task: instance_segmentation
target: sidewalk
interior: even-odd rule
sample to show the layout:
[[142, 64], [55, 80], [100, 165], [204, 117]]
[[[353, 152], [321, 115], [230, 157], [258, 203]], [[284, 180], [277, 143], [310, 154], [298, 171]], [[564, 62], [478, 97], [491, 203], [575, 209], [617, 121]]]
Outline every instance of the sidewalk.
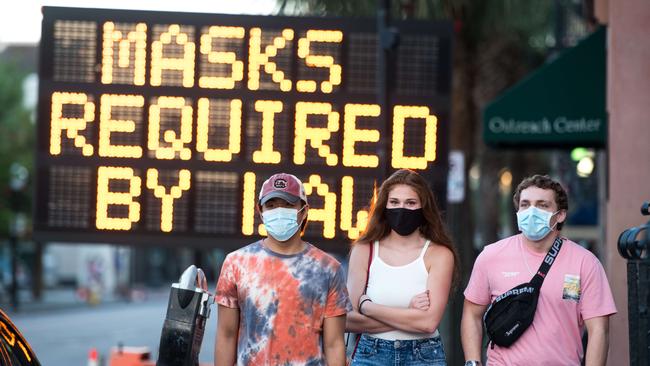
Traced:
[[59, 311], [73, 309], [98, 307], [115, 304], [125, 304], [133, 302], [139, 302], [154, 299], [166, 299], [169, 295], [169, 287], [161, 288], [152, 288], [132, 289], [129, 296], [122, 296], [115, 294], [103, 294], [100, 300], [95, 304], [89, 302], [80, 297], [76, 288], [68, 287], [45, 289], [40, 300], [34, 299], [30, 290], [22, 289], [19, 292], [18, 309], [13, 309], [8, 293], [3, 294], [0, 298], [0, 308], [10, 315], [18, 313], [29, 313]]

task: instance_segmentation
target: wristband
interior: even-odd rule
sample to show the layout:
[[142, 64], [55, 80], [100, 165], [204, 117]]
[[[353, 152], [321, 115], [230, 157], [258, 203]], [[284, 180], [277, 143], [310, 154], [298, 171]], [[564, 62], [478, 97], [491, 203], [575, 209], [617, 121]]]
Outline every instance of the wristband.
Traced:
[[366, 314], [363, 314], [362, 310], [362, 306], [365, 302], [369, 301], [373, 301], [369, 298], [367, 298], [362, 301], [361, 302], [359, 305], [358, 310], [360, 314], [364, 315]]

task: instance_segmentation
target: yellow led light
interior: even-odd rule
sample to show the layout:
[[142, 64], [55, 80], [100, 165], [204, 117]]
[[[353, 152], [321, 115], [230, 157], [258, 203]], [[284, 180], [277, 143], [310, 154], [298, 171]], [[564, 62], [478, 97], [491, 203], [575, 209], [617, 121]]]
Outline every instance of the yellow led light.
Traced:
[[296, 90], [300, 92], [315, 92], [317, 88], [317, 84], [315, 81], [311, 80], [298, 80], [296, 83]]
[[323, 222], [323, 237], [328, 238], [334, 238], [336, 226], [336, 193], [330, 192], [327, 184], [322, 182], [319, 175], [314, 174], [310, 176], [308, 182], [304, 183], [305, 192], [307, 196], [315, 193], [322, 197], [323, 197], [324, 204], [323, 208], [316, 208], [310, 205], [309, 212], [309, 221], [316, 221]]
[[[158, 97], [156, 103], [151, 104], [149, 108], [149, 116], [148, 149], [155, 152], [155, 157], [159, 159], [175, 159], [178, 152], [181, 160], [187, 160], [191, 159], [191, 149], [185, 146], [192, 141], [192, 106], [188, 105], [184, 97]], [[172, 146], [161, 146], [160, 136], [161, 109], [179, 109], [181, 113], [180, 128], [180, 137], [176, 138], [176, 132], [172, 130], [165, 130], [163, 133], [163, 140]]]
[[200, 98], [198, 101], [197, 131], [196, 148], [197, 152], [203, 152], [205, 161], [213, 161], [228, 162], [232, 160], [232, 156], [239, 153], [241, 144], [242, 104], [242, 100], [231, 100], [230, 103], [229, 138], [228, 147], [224, 149], [210, 148], [208, 139], [209, 135], [210, 109], [210, 100], [207, 98]]
[[291, 90], [291, 87], [292, 85], [290, 80], [282, 80], [280, 83], [280, 87], [281, 91], [287, 92]]
[[[312, 42], [341, 43], [343, 39], [343, 32], [335, 30], [308, 30], [305, 37], [298, 40], [298, 49], [297, 53], [300, 58], [305, 59], [305, 63], [308, 67], [329, 68], [329, 79], [321, 82], [321, 91], [324, 93], [332, 93], [333, 87], [341, 83], [342, 68], [335, 60], [333, 56], [329, 55], [317, 55], [311, 54], [310, 46]], [[317, 87], [316, 81], [312, 80], [298, 80], [296, 83], [296, 89], [301, 92], [315, 92]]]
[[[194, 85], [195, 47], [195, 43], [189, 40], [186, 33], [181, 33], [180, 25], [174, 24], [169, 26], [167, 32], [163, 32], [158, 39], [153, 41], [151, 47], [151, 78], [150, 82], [152, 86], [160, 86], [162, 83], [162, 74], [164, 70], [180, 71], [182, 74], [182, 86], [189, 88]], [[169, 58], [164, 56], [163, 50], [165, 45], [171, 45], [172, 42], [183, 47], [183, 58]]]
[[277, 69], [277, 64], [269, 59], [276, 56], [279, 49], [283, 49], [287, 46], [286, 43], [293, 40], [294, 34], [292, 29], [283, 29], [281, 37], [275, 37], [271, 45], [266, 45], [262, 53], [261, 39], [262, 35], [261, 28], [250, 28], [249, 35], [249, 57], [248, 86], [249, 90], [258, 90], [260, 81], [260, 68], [264, 66], [264, 71], [270, 74], [274, 82], [279, 84], [281, 91], [290, 91], [292, 86], [291, 81], [284, 78], [284, 72]]
[[297, 55], [301, 58], [305, 58], [309, 55], [310, 49], [310, 40], [307, 38], [300, 38], [298, 41]]
[[321, 84], [321, 90], [325, 93], [331, 93], [333, 90], [333, 86], [331, 82], [327, 81], [323, 81]]
[[173, 226], [174, 200], [182, 197], [183, 191], [189, 190], [191, 181], [191, 174], [189, 170], [183, 169], [179, 171], [178, 185], [170, 187], [168, 192], [164, 186], [158, 184], [158, 170], [154, 169], [147, 169], [147, 180], [146, 182], [147, 188], [153, 191], [154, 196], [161, 199], [161, 231], [166, 232], [172, 232]]
[[265, 71], [268, 73], [273, 74], [277, 70], [276, 66], [277, 66], [276, 64], [268, 63], [264, 66]]
[[277, 83], [279, 83], [283, 81], [284, 79], [284, 73], [281, 71], [274, 71], [272, 74], [272, 80]]
[[[394, 107], [393, 120], [392, 161], [391, 164], [393, 168], [426, 169], [429, 162], [436, 161], [437, 127], [437, 117], [430, 114], [429, 108], [425, 106], [407, 106], [397, 105]], [[424, 156], [404, 156], [404, 144], [405, 126], [407, 118], [424, 120], [425, 126]]]
[[342, 179], [341, 202], [340, 225], [341, 229], [348, 232], [348, 238], [353, 240], [358, 238], [360, 234], [366, 227], [369, 214], [367, 210], [359, 210], [356, 214], [356, 225], [353, 225], [353, 208], [354, 186], [354, 178], [349, 176], [344, 176]]
[[214, 38], [239, 39], [243, 39], [245, 35], [245, 29], [240, 27], [211, 26], [207, 34], [203, 34], [201, 37], [200, 51], [202, 55], [207, 55], [207, 59], [208, 63], [217, 64], [231, 64], [231, 74], [228, 76], [199, 76], [199, 86], [205, 88], [228, 89], [233, 89], [238, 81], [243, 80], [243, 61], [237, 60], [235, 52], [215, 51], [212, 50], [212, 42]]
[[377, 117], [380, 115], [381, 109], [379, 105], [373, 104], [346, 104], [344, 110], [344, 126], [342, 160], [344, 166], [353, 167], [378, 167], [379, 163], [379, 159], [377, 155], [361, 155], [355, 154], [355, 146], [356, 142], [378, 142], [380, 139], [380, 134], [378, 130], [372, 129], [356, 129], [356, 120], [358, 116]]
[[[107, 84], [113, 83], [114, 64], [115, 60], [114, 56], [115, 48], [117, 48], [117, 68], [123, 69], [132, 68], [133, 80], [133, 85], [144, 85], [145, 81], [146, 47], [146, 36], [147, 26], [144, 22], [135, 24], [135, 30], [128, 32], [125, 37], [122, 32], [115, 29], [115, 24], [112, 22], [105, 22], [104, 25], [102, 49], [102, 83]], [[134, 51], [134, 61], [131, 66], [131, 51], [132, 47]]]
[[[296, 107], [294, 153], [294, 163], [300, 165], [305, 164], [306, 154], [306, 148], [307, 140], [310, 140], [310, 146], [318, 151], [318, 155], [325, 158], [326, 164], [330, 166], [335, 166], [338, 162], [338, 157], [334, 154], [330, 152], [330, 147], [323, 142], [330, 139], [332, 133], [339, 130], [339, 113], [332, 111], [331, 103], [297, 102]], [[327, 128], [311, 127], [307, 126], [308, 115], [326, 115], [328, 118]]]
[[282, 37], [285, 39], [289, 40], [293, 40], [294, 36], [294, 31], [291, 29], [287, 29], [289, 28], [282, 30]]
[[268, 234], [263, 223], [260, 223], [258, 226], [258, 234], [261, 236], [268, 236]]
[[244, 174], [243, 185], [242, 220], [242, 234], [247, 235], [253, 235], [254, 231], [254, 226], [256, 201], [255, 199], [256, 191], [255, 193], [256, 175], [252, 172], [247, 172]]
[[[254, 226], [255, 216], [257, 213], [256, 209], [257, 203], [255, 186], [256, 180], [256, 175], [252, 172], [246, 172], [244, 175], [242, 215], [242, 233], [245, 235], [250, 235], [254, 234]], [[263, 223], [260, 223], [257, 228], [259, 235], [264, 236], [268, 235]]]
[[278, 37], [274, 39], [273, 43], [273, 47], [267, 46], [268, 51], [274, 55], [272, 56], [277, 56], [277, 49], [281, 49], [285, 47], [286, 47], [286, 39], [283, 37]]
[[255, 102], [255, 110], [262, 113], [262, 120], [261, 143], [260, 149], [253, 152], [252, 158], [255, 163], [261, 163], [278, 164], [281, 160], [281, 152], [274, 150], [274, 133], [275, 115], [283, 110], [283, 103], [280, 101], [259, 100]]
[[[88, 97], [85, 93], [77, 93], [53, 92], [51, 99], [51, 115], [50, 138], [50, 155], [61, 155], [62, 141], [62, 132], [66, 130], [66, 137], [73, 140], [76, 147], [80, 148], [83, 156], [93, 156], [94, 147], [90, 144], [86, 143], [86, 138], [80, 132], [86, 130], [87, 124], [92, 122], [95, 117], [95, 105]], [[83, 117], [79, 118], [68, 118], [63, 116], [63, 105], [81, 105], [83, 108]]]
[[98, 155], [106, 157], [135, 158], [140, 158], [143, 154], [142, 147], [138, 146], [124, 145], [113, 145], [110, 140], [112, 132], [133, 133], [135, 130], [136, 122], [132, 120], [120, 120], [112, 118], [112, 111], [113, 107], [118, 107], [143, 108], [144, 104], [144, 97], [137, 95], [115, 95], [105, 94], [101, 96], [100, 110], [99, 141]]
[[[140, 177], [134, 175], [134, 169], [126, 167], [99, 167], [97, 178], [97, 195], [96, 218], [96, 228], [102, 230], [130, 230], [133, 223], [140, 221], [140, 204], [133, 199], [141, 195], [141, 181]], [[111, 192], [109, 189], [111, 180], [126, 180], [129, 184], [129, 192]], [[108, 207], [112, 205], [117, 205], [126, 206], [128, 210], [128, 217], [109, 217]]]

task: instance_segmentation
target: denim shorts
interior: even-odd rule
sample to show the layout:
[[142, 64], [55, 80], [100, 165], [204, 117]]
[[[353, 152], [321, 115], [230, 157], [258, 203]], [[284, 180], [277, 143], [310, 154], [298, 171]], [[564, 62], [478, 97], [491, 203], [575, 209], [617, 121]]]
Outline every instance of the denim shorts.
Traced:
[[404, 366], [430, 365], [441, 366], [446, 366], [446, 360], [442, 342], [440, 336], [429, 338], [413, 340], [399, 340], [393, 341], [376, 338], [363, 334], [359, 341], [355, 355], [351, 365], [383, 366], [385, 365]]

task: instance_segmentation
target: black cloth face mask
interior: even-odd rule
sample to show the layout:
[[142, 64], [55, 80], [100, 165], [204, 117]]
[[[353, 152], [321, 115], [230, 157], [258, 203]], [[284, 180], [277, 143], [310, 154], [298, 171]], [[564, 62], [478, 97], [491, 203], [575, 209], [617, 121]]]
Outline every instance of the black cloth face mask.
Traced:
[[392, 230], [393, 230], [402, 236], [407, 236], [409, 235], [419, 228], [423, 220], [422, 208], [414, 209], [414, 210], [402, 208], [392, 208], [390, 209], [386, 209], [386, 216], [388, 223]]

